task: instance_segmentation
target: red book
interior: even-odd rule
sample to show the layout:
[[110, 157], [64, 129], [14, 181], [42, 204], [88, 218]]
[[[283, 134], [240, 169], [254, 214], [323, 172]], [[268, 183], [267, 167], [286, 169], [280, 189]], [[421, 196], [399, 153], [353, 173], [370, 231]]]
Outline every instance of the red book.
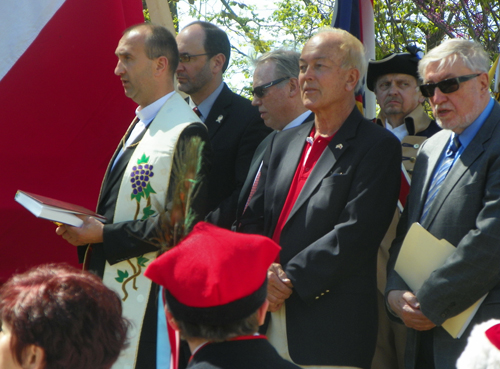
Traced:
[[77, 215], [89, 215], [103, 222], [107, 219], [106, 218], [92, 211], [81, 206], [47, 197], [34, 194], [18, 190], [15, 196], [15, 200], [36, 216], [56, 222], [67, 224], [72, 226], [79, 227], [84, 223]]

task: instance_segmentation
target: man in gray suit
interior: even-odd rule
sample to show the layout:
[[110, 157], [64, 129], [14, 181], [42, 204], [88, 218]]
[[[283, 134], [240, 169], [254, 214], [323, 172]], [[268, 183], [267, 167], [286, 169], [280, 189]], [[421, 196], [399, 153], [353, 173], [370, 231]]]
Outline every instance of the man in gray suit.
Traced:
[[298, 80], [299, 72], [299, 53], [291, 50], [279, 49], [262, 54], [255, 62], [255, 69], [253, 77], [253, 98], [252, 105], [258, 107], [259, 113], [266, 126], [275, 130], [263, 140], [256, 149], [251, 162], [249, 170], [238, 197], [231, 199], [231, 207], [218, 208], [206, 217], [206, 221], [220, 226], [224, 226], [226, 218], [233, 219], [236, 213], [236, 227], [259, 181], [256, 175], [260, 175], [260, 171], [265, 149], [276, 133], [296, 127], [303, 123], [314, 119], [314, 114], [303, 105], [301, 98]]
[[[389, 309], [394, 319], [399, 319], [409, 328], [405, 362], [405, 368], [446, 369], [455, 368], [456, 361], [464, 348], [471, 329], [475, 324], [494, 318], [500, 317], [500, 105], [490, 97], [488, 76], [489, 58], [480, 45], [472, 41], [453, 39], [444, 42], [424, 56], [419, 65], [419, 73], [425, 83], [420, 88], [423, 95], [429, 98], [435, 117], [443, 130], [427, 140], [423, 145], [417, 158], [408, 201], [398, 228], [398, 235], [391, 248], [386, 295]], [[420, 222], [424, 228], [438, 239], [445, 239], [455, 246], [456, 250], [446, 261], [443, 266], [434, 271], [419, 290], [412, 292], [399, 275], [393, 270], [405, 233], [414, 222]], [[443, 322], [467, 309], [488, 292], [487, 297], [479, 308], [468, 328], [459, 339], [453, 339], [441, 326]]]
[[314, 119], [314, 114], [303, 105], [298, 81], [299, 71], [299, 62], [300, 54], [294, 51], [279, 49], [262, 55], [255, 61], [255, 69], [253, 77], [253, 98], [252, 105], [257, 106], [265, 125], [276, 131], [266, 137], [257, 148], [252, 159], [249, 172], [243, 186], [238, 199], [237, 216], [238, 221], [246, 207], [253, 189], [255, 190], [258, 180], [256, 176], [259, 174], [265, 149], [276, 133], [296, 127]]

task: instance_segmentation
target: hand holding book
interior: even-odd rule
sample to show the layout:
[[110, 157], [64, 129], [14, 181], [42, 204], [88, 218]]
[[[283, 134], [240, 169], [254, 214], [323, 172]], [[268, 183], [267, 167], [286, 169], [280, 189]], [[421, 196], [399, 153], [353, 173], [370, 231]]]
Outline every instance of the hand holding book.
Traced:
[[86, 215], [75, 215], [84, 223], [79, 227], [74, 227], [69, 225], [63, 224], [57, 227], [56, 232], [59, 235], [71, 244], [75, 246], [79, 246], [84, 245], [91, 243], [99, 243], [103, 242], [103, 229], [104, 225], [94, 217]]

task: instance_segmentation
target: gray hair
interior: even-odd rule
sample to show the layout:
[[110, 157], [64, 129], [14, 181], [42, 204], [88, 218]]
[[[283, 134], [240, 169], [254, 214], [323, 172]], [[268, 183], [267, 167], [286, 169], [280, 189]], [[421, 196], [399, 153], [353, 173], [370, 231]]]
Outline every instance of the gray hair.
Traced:
[[458, 39], [447, 39], [438, 46], [434, 48], [421, 59], [418, 66], [418, 71], [421, 78], [424, 79], [425, 72], [428, 65], [435, 62], [439, 62], [437, 70], [439, 71], [454, 64], [456, 61], [462, 61], [466, 67], [472, 71], [484, 73], [489, 71], [489, 58], [483, 47], [478, 43], [472, 40]]
[[295, 51], [283, 49], [279, 49], [277, 50], [271, 51], [264, 54], [254, 61], [255, 68], [268, 62], [275, 62], [275, 78], [288, 77], [294, 78], [298, 78], [300, 70], [299, 65], [300, 54]]
[[343, 69], [354, 68], [359, 71], [360, 76], [356, 86], [356, 91], [359, 91], [363, 85], [363, 81], [367, 71], [368, 63], [367, 58], [365, 55], [365, 49], [361, 41], [350, 33], [342, 29], [331, 27], [325, 27], [320, 29], [318, 33], [331, 33], [340, 35], [342, 39], [338, 47], [342, 52], [342, 57], [341, 66]]

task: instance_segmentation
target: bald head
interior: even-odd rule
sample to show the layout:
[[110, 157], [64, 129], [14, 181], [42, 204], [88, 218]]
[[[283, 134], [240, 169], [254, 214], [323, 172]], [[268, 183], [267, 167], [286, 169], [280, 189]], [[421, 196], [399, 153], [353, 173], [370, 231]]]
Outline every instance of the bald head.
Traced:
[[[361, 76], [366, 70], [366, 62], [362, 43], [347, 32], [339, 29], [328, 29], [320, 32], [314, 36], [307, 42], [302, 51], [299, 63], [300, 67], [299, 81], [301, 89], [303, 105], [318, 115], [330, 116], [334, 115], [339, 119], [348, 112], [350, 113], [355, 103], [355, 93], [361, 84]], [[341, 109], [344, 114], [338, 114]]]

